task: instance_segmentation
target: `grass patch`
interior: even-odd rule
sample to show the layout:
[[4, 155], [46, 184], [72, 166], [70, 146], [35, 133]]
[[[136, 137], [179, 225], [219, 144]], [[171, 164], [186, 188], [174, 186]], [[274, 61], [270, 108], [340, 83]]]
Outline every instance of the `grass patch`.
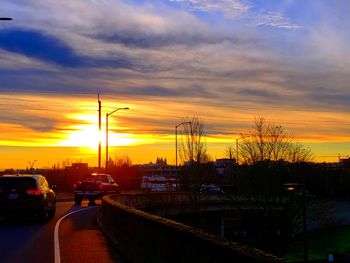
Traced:
[[[331, 228], [308, 233], [308, 254], [309, 260], [313, 260], [326, 259], [328, 254], [346, 254], [350, 252], [350, 226]], [[303, 238], [304, 237], [300, 236], [293, 241], [289, 246], [288, 252], [282, 257], [289, 262], [299, 262], [303, 261]]]

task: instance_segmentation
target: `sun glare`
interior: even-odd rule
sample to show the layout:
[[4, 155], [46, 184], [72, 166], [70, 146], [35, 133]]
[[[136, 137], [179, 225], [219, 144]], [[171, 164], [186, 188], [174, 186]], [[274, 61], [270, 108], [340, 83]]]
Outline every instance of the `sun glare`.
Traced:
[[102, 139], [102, 137], [99, 133], [97, 128], [96, 125], [84, 125], [86, 126], [76, 127], [75, 126], [75, 130], [69, 133], [67, 139], [61, 142], [60, 146], [84, 147], [88, 147], [90, 148], [97, 149], [99, 140], [99, 138]]
[[[59, 143], [59, 146], [83, 147], [87, 147], [93, 149], [97, 149], [99, 141], [101, 141], [102, 146], [106, 146], [106, 136], [105, 125], [106, 124], [102, 123], [102, 130], [100, 133], [98, 130], [98, 124], [96, 120], [96, 116], [90, 115], [74, 115], [69, 118], [88, 123], [86, 124], [75, 125], [68, 127], [68, 131], [65, 139]], [[110, 146], [125, 146], [132, 145], [138, 142], [134, 139], [132, 134], [124, 133], [122, 134], [118, 133], [114, 133], [111, 131], [113, 127], [110, 127], [109, 132], [109, 137], [108, 141]]]

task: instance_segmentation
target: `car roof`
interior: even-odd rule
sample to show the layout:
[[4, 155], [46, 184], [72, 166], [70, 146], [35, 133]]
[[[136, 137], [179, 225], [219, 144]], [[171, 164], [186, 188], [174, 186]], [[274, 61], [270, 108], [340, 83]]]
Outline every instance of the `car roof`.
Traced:
[[98, 176], [105, 175], [109, 175], [111, 174], [99, 173], [93, 173], [89, 175], [94, 176]]
[[4, 175], [0, 176], [0, 178], [3, 177], [8, 177], [6, 178], [10, 177], [14, 178], [25, 177], [37, 178], [42, 177], [42, 175], [40, 174], [19, 174], [15, 175]]

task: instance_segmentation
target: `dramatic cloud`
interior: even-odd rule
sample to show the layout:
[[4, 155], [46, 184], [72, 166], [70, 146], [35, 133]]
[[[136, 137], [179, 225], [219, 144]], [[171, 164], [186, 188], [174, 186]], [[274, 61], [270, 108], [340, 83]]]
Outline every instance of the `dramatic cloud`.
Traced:
[[183, 3], [184, 3], [188, 4], [192, 10], [197, 10], [205, 12], [221, 12], [226, 16], [235, 18], [239, 17], [243, 14], [247, 13], [247, 11], [251, 8], [251, 4], [245, 3], [239, 0], [168, 0], [172, 2]]
[[[330, 4], [326, 1], [320, 1], [320, 5], [299, 1], [275, 2], [271, 1], [205, 0], [124, 1], [118, 0], [95, 1], [91, 0], [62, 1], [44, 0], [5, 0], [2, 4], [2, 12], [15, 20], [0, 24], [0, 92], [7, 95], [1, 98], [2, 109], [0, 123], [15, 130], [30, 130], [33, 134], [57, 132], [53, 137], [59, 137], [92, 122], [70, 118], [69, 113], [86, 112], [80, 107], [71, 107], [83, 99], [94, 105], [91, 114], [96, 114], [96, 101], [91, 99], [99, 92], [105, 100], [114, 100], [132, 107], [134, 113], [120, 117], [121, 124], [120, 129], [153, 138], [160, 133], [167, 141], [172, 132], [173, 123], [184, 117], [195, 115], [202, 117], [208, 124], [208, 135], [225, 140], [230, 135], [245, 131], [256, 115], [263, 115], [296, 128], [296, 132], [308, 140], [325, 139], [328, 135], [334, 140], [347, 140], [348, 124], [339, 122], [350, 114], [348, 103], [350, 97], [347, 85], [350, 81], [349, 68], [350, 55], [348, 27], [350, 23], [344, 5], [336, 1], [334, 14], [329, 13]], [[15, 98], [31, 95], [31, 99], [20, 101], [21, 107], [16, 106]], [[326, 110], [335, 115], [325, 117], [327, 125], [323, 125], [322, 119]], [[316, 122], [322, 124], [317, 132], [312, 129]], [[39, 104], [42, 111], [36, 109]], [[339, 131], [337, 139], [335, 130]]]
[[[192, 0], [170, 0], [168, 1], [185, 4], [189, 6], [189, 10], [205, 12], [209, 13], [218, 12], [224, 14], [225, 17], [236, 20], [242, 20], [249, 24], [250, 23], [257, 26], [266, 26], [287, 29], [298, 29], [303, 27], [295, 23], [292, 23], [287, 17], [280, 12], [276, 11], [260, 10], [254, 3], [246, 1], [234, 0], [206, 0], [202, 1]], [[252, 23], [248, 21], [253, 20]]]
[[256, 21], [255, 22], [257, 26], [267, 26], [285, 29], [298, 29], [302, 28], [302, 26], [295, 23], [290, 22], [287, 18], [280, 13], [278, 12], [272, 12], [271, 11], [257, 15]]
[[13, 11], [17, 4], [13, 3], [4, 5], [3, 11], [22, 15], [16, 19], [16, 23], [22, 27], [32, 29], [45, 31], [46, 34], [52, 34], [61, 36], [67, 41], [82, 41], [84, 37], [137, 46], [154, 46], [168, 44], [173, 40], [174, 44], [179, 43], [190, 44], [197, 41], [204, 42], [214, 42], [219, 41], [213, 35], [214, 31], [208, 27], [194, 16], [186, 12], [169, 8], [164, 5], [140, 4], [127, 4], [120, 1], [113, 0], [103, 1], [70, 1], [27, 1], [18, 3], [18, 11]]

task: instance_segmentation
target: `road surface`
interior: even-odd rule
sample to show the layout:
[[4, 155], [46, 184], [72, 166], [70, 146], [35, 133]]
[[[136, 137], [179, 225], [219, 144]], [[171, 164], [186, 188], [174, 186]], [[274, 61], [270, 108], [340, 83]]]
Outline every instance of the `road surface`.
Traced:
[[[0, 220], [0, 263], [64, 263], [87, 263], [91, 262], [106, 263], [123, 263], [123, 262], [98, 228], [96, 221], [96, 214], [100, 205], [92, 206], [88, 206], [87, 202], [83, 202], [81, 206], [75, 206], [73, 202], [58, 202], [57, 205], [56, 217], [45, 223], [38, 223], [33, 220], [27, 219], [19, 219], [7, 221]], [[57, 229], [57, 234], [56, 242], [54, 242], [55, 233], [55, 225]]]

